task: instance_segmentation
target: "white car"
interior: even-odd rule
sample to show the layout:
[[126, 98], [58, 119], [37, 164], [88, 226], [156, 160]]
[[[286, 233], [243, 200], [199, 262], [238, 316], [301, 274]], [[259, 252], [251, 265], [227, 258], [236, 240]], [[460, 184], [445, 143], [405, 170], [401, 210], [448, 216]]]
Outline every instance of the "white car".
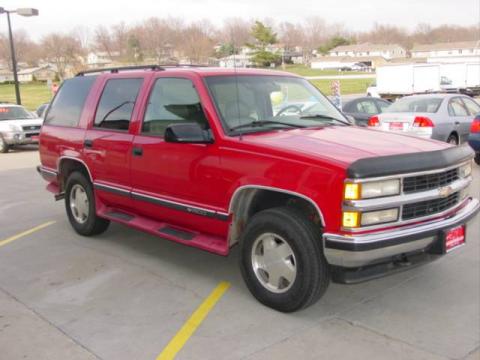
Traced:
[[23, 107], [18, 105], [6, 104], [0, 104], [0, 153], [7, 153], [11, 147], [17, 145], [24, 145], [38, 142], [38, 137], [43, 121], [43, 119], [37, 117]]

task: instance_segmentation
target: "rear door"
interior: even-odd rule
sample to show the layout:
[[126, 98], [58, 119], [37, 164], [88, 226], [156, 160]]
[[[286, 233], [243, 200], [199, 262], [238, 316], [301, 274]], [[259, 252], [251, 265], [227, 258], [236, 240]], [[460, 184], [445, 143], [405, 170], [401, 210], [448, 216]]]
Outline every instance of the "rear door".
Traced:
[[472, 119], [466, 106], [461, 97], [455, 97], [450, 100], [448, 106], [448, 111], [450, 118], [450, 122], [453, 122], [455, 130], [459, 136], [459, 143], [463, 143], [467, 138], [469, 133], [470, 125]]
[[143, 76], [136, 74], [131, 74], [120, 77], [107, 78], [103, 85], [103, 89], [99, 99], [95, 113], [90, 122], [84, 141], [84, 157], [94, 179], [94, 186], [99, 197], [108, 205], [129, 209], [131, 202], [129, 195], [131, 184], [129, 166], [133, 135], [130, 130], [130, 123], [136, 111], [136, 101], [144, 80]]

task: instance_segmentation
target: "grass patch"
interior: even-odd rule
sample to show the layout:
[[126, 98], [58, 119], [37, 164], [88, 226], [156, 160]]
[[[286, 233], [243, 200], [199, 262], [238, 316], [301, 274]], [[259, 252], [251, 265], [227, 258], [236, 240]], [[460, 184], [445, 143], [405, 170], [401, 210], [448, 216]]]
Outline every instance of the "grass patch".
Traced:
[[[26, 108], [33, 111], [40, 105], [45, 102], [49, 102], [51, 98], [51, 92], [49, 88], [46, 83], [39, 83], [34, 83], [20, 84], [20, 92], [22, 103]], [[16, 103], [14, 84], [0, 84], [0, 102]]]
[[[341, 71], [333, 69], [322, 70], [320, 69], [312, 69], [305, 65], [298, 65], [286, 65], [285, 71], [293, 73], [302, 76], [321, 76], [344, 75], [367, 74], [372, 74], [367, 72], [351, 71]], [[280, 66], [277, 70], [283, 70]]]
[[[349, 94], [358, 94], [362, 93], [365, 94], [367, 89], [372, 83], [372, 79], [340, 79], [340, 90], [342, 95]], [[332, 95], [331, 86], [333, 80], [310, 80], [310, 82], [326, 95]]]

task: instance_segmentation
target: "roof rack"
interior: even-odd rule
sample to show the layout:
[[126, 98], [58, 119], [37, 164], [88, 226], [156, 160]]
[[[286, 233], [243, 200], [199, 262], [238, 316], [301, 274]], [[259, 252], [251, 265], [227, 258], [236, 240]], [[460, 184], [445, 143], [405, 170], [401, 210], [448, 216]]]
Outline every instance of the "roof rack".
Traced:
[[79, 76], [83, 76], [87, 74], [100, 73], [104, 72], [117, 73], [121, 71], [142, 70], [147, 70], [158, 71], [165, 70], [164, 68], [158, 65], [137, 65], [135, 66], [114, 67], [110, 68], [101, 68], [89, 70], [82, 71], [76, 74], [77, 78]]
[[83, 76], [87, 74], [101, 73], [104, 72], [117, 73], [121, 71], [143, 70], [162, 71], [166, 68], [187, 67], [208, 67], [208, 65], [194, 64], [181, 64], [176, 63], [172, 64], [152, 65], [140, 65], [119, 67], [105, 68], [101, 68], [89, 70], [82, 71], [76, 74], [76, 76]]

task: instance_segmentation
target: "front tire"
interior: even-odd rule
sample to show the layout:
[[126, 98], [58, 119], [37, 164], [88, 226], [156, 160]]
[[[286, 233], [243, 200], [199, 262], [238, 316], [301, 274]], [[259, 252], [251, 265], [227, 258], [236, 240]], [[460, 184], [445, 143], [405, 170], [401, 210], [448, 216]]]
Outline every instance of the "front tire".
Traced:
[[67, 215], [71, 225], [78, 234], [85, 236], [90, 236], [100, 234], [107, 230], [110, 222], [108, 220], [101, 218], [96, 215], [95, 201], [92, 184], [82, 172], [73, 172], [67, 179], [65, 194], [65, 203]]
[[480, 152], [477, 152], [475, 155], [474, 161], [475, 161], [477, 165], [480, 165]]
[[288, 207], [280, 207], [262, 211], [254, 215], [247, 225], [241, 240], [241, 255], [240, 266], [243, 278], [252, 295], [259, 301], [265, 305], [282, 312], [292, 312], [310, 306], [322, 296], [328, 287], [330, 277], [329, 268], [322, 251], [321, 240], [321, 234], [318, 228], [299, 211]]
[[0, 153], [7, 153], [9, 150], [9, 146], [5, 141], [1, 135], [0, 138]]

